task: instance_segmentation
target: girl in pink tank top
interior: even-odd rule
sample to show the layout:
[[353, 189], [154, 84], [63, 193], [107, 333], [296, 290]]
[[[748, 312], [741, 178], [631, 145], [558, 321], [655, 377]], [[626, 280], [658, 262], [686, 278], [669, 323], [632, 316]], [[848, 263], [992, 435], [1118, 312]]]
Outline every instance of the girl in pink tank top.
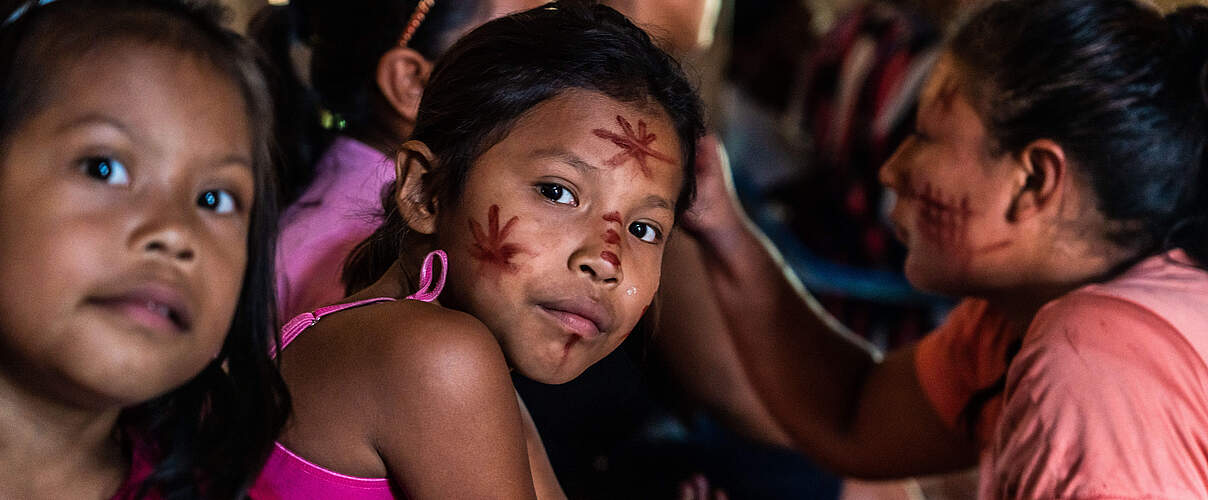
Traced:
[[510, 370], [551, 385], [566, 382], [612, 351], [643, 319], [658, 287], [664, 246], [692, 192], [695, 142], [703, 129], [698, 100], [678, 67], [639, 29], [609, 7], [556, 3], [486, 23], [455, 44], [435, 68], [420, 106], [412, 140], [400, 146], [395, 179], [383, 201], [385, 223], [351, 254], [343, 277], [353, 294], [336, 305], [294, 318], [283, 332], [290, 345], [279, 354], [282, 372], [294, 398], [296, 410], [253, 493], [257, 498], [385, 498], [557, 498], [563, 496], [530, 420], [511, 385]]

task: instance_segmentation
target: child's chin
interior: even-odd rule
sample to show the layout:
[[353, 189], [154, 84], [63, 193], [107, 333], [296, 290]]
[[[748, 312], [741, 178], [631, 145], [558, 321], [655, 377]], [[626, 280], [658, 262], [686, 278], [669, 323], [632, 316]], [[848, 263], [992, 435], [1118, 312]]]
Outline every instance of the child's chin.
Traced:
[[581, 366], [573, 361], [573, 354], [566, 359], [558, 360], [531, 359], [526, 362], [515, 363], [514, 367], [517, 372], [531, 380], [545, 384], [556, 385], [568, 382], [578, 377], [582, 372], [586, 370], [587, 366]]

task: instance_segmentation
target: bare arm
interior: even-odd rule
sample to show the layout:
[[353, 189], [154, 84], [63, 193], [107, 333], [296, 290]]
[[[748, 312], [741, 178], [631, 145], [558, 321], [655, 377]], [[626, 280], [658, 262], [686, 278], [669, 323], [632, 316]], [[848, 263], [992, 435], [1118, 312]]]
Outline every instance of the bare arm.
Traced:
[[[400, 342], [386, 355], [392, 360], [383, 375], [383, 392], [375, 443], [388, 468], [390, 476], [403, 490], [407, 498], [536, 498], [529, 462], [522, 414], [512, 387], [505, 360], [495, 339], [481, 324], [464, 315], [449, 322], [450, 313], [445, 312], [441, 322], [425, 321], [437, 325]], [[418, 323], [425, 318], [411, 318]]]
[[699, 246], [691, 236], [680, 232], [670, 239], [664, 259], [662, 280], [660, 287], [660, 309], [658, 333], [652, 338], [659, 357], [667, 367], [677, 386], [683, 388], [692, 404], [700, 405], [731, 429], [751, 439], [782, 447], [793, 447], [792, 440], [773, 417], [757, 394], [744, 370], [720, 309], [710, 289], [709, 277], [704, 274], [704, 264]]
[[[830, 317], [785, 266], [778, 253], [746, 217], [732, 193], [723, 160], [710, 164], [704, 153], [699, 170], [698, 201], [685, 223], [702, 246], [703, 272], [708, 277], [720, 311], [748, 377], [770, 412], [801, 450], [841, 473], [863, 477], [892, 477], [950, 470], [975, 463], [977, 450], [972, 443], [947, 428], [933, 410], [920, 387], [913, 365], [913, 348], [883, 356]], [[710, 147], [708, 140], [702, 142], [702, 149]]]
[[545, 500], [565, 500], [566, 496], [559, 484], [534, 422], [525, 404], [517, 393], [516, 398], [519, 404], [522, 416], [528, 456], [538, 499]]

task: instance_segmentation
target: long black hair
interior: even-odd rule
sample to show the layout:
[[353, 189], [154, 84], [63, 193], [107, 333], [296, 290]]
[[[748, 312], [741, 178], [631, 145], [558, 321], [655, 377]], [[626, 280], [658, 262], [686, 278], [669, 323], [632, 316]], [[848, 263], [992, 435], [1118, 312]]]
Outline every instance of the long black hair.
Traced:
[[[354, 2], [336, 2], [328, 0], [293, 0], [288, 5], [265, 7], [252, 21], [249, 32], [270, 56], [274, 70], [272, 76], [273, 94], [277, 101], [277, 160], [283, 203], [288, 203], [297, 198], [312, 180], [315, 162], [338, 133], [380, 135], [380, 115], [388, 105], [378, 87], [375, 75], [380, 58], [397, 44], [418, 4], [418, 0], [366, 0]], [[466, 25], [485, 14], [487, 2], [479, 0], [441, 0], [434, 3], [406, 46], [433, 62], [451, 45]], [[295, 47], [307, 47], [310, 52], [309, 61], [297, 61]]]
[[[1136, 254], [1120, 270], [1141, 259], [1179, 246], [1202, 267], [1208, 266], [1208, 174], [1205, 169], [1208, 120], [1205, 87], [1208, 64], [1208, 7], [1185, 7], [1166, 16], [1132, 0], [1006, 0], [993, 3], [972, 16], [948, 44], [965, 79], [960, 82], [986, 126], [993, 154], [1016, 153], [1035, 139], [1048, 138], [1063, 146], [1075, 169], [1087, 179], [1096, 200], [1097, 209], [1110, 221], [1118, 221], [1104, 236]], [[962, 412], [961, 419], [971, 433], [983, 406], [1003, 390], [1006, 376], [974, 394]], [[1006, 351], [1008, 365], [1020, 348], [1017, 341]]]
[[[256, 189], [247, 243], [247, 262], [239, 303], [219, 355], [191, 380], [162, 396], [122, 411], [117, 429], [128, 453], [134, 440], [149, 450], [155, 462], [154, 470], [143, 486], [142, 495], [152, 491], [166, 498], [239, 498], [257, 475], [290, 408], [287, 390], [268, 352], [276, 347], [272, 272], [276, 211], [269, 156], [271, 107], [255, 46], [218, 24], [221, 12], [216, 6], [182, 0], [61, 0], [30, 9], [0, 28], [0, 155], [14, 132], [46, 103], [46, 86], [56, 70], [100, 47], [125, 42], [167, 47], [209, 63], [214, 72], [232, 80], [241, 91], [253, 134], [254, 170]], [[6, 19], [15, 10], [4, 10]]]

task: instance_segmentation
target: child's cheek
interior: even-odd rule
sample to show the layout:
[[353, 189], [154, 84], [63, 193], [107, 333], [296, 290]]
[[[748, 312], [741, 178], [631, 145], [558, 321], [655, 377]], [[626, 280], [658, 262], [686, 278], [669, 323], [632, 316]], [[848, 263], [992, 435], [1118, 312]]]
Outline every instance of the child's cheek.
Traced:
[[530, 255], [534, 253], [519, 242], [512, 232], [520, 221], [520, 216], [511, 214], [500, 215], [503, 211], [498, 204], [492, 204], [482, 219], [477, 221], [473, 214], [467, 219], [472, 239], [469, 244], [468, 253], [479, 268], [497, 276], [501, 274], [514, 274], [519, 268], [515, 261], [519, 255]]

